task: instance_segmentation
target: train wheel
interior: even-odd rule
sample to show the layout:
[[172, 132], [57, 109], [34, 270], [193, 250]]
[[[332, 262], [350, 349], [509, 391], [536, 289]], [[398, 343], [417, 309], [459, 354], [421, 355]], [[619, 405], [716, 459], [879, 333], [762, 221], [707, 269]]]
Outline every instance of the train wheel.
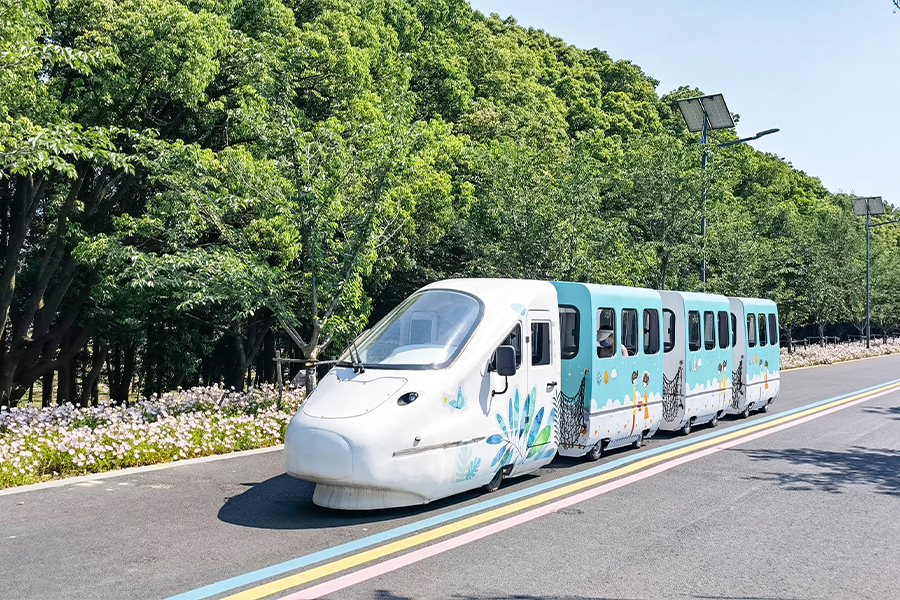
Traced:
[[712, 418], [709, 422], [709, 426], [712, 427], [716, 427], [716, 426], [718, 422], [718, 413], [715, 413]]
[[750, 414], [751, 410], [751, 407], [749, 403], [745, 406], [745, 407], [743, 411], [740, 413], [742, 418], [748, 418]]
[[483, 487], [484, 491], [488, 493], [495, 492], [500, 486], [502, 482], [504, 475], [504, 471], [501, 467], [496, 473], [492, 479], [486, 484]]
[[586, 453], [586, 457], [591, 461], [596, 461], [601, 457], [603, 450], [602, 442], [598, 442]]
[[769, 407], [769, 403], [768, 403], [760, 407], [759, 412], [764, 413], [765, 413], [768, 411]]
[[632, 443], [632, 448], [637, 449], [641, 448], [643, 441], [643, 436], [644, 435], [640, 434], [637, 440]]
[[689, 435], [691, 431], [692, 426], [692, 422], [689, 420], [682, 428], [682, 433], [685, 435]]

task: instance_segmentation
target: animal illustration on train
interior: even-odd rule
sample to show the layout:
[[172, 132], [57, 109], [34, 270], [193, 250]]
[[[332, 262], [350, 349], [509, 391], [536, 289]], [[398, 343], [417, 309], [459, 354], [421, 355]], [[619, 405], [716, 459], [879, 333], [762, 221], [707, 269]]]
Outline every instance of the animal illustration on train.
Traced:
[[289, 475], [316, 483], [313, 500], [317, 505], [341, 509], [374, 509], [420, 504], [479, 487], [493, 492], [504, 479], [534, 472], [558, 455], [597, 459], [607, 450], [625, 446], [637, 447], [660, 429], [688, 433], [697, 425], [715, 425], [723, 415], [766, 411], [779, 392], [778, 307], [769, 300], [580, 283], [495, 279], [461, 279], [436, 282], [418, 290], [353, 342], [302, 405], [287, 428], [285, 443], [286, 469]]

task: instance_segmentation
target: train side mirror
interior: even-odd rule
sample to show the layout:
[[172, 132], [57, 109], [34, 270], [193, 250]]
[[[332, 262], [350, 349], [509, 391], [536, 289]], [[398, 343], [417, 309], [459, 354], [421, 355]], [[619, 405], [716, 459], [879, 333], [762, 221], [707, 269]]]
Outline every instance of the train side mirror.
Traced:
[[506, 377], [516, 375], [516, 360], [514, 347], [509, 345], [501, 345], [496, 350], [496, 370], [498, 375]]

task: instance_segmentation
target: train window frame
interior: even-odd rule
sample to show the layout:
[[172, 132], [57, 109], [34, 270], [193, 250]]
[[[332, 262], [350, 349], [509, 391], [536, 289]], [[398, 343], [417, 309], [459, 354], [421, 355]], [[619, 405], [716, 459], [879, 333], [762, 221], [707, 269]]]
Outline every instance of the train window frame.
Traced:
[[[633, 357], [638, 355], [638, 310], [631, 308], [623, 308], [621, 312], [623, 357], [627, 351], [627, 356]], [[628, 325], [627, 320], [631, 320], [630, 331]]]
[[766, 319], [766, 315], [763, 313], [759, 313], [758, 317], [759, 341], [759, 346], [764, 347], [768, 345], [768, 337]]
[[[559, 305], [561, 355], [561, 359], [568, 360], [575, 358], [578, 354], [580, 346], [580, 312], [577, 307], [570, 305]], [[568, 322], [572, 317], [574, 314], [574, 326], [570, 327]], [[567, 343], [571, 338], [573, 345], [567, 346]], [[574, 347], [574, 351], [567, 351], [569, 347]], [[567, 332], [571, 331], [571, 337]]]
[[750, 348], [756, 347], [757, 343], [756, 336], [757, 336], [756, 325], [756, 315], [750, 312], [747, 316], [747, 347]]
[[[688, 349], [692, 352], [699, 351], [703, 347], [702, 342], [700, 311], [693, 310], [688, 312], [687, 327], [688, 325]], [[694, 335], [696, 329], [696, 336]]]
[[731, 337], [732, 335], [731, 343], [731, 347], [734, 348], [737, 343], [737, 316], [734, 312], [730, 313], [731, 319]]
[[704, 349], [708, 351], [716, 349], [716, 330], [715, 313], [712, 311], [704, 311], [703, 316], [703, 341]]
[[769, 339], [770, 345], [777, 345], [779, 342], [778, 329], [777, 316], [773, 313], [768, 314], [769, 328]]
[[663, 310], [663, 322], [666, 323], [667, 315], [669, 316], [668, 321], [669, 321], [664, 328], [665, 334], [665, 338], [663, 342], [663, 349], [664, 353], [669, 353], [674, 349], [675, 345], [677, 319], [674, 311], [665, 307]]
[[[509, 345], [513, 346], [515, 350], [516, 360], [516, 371], [520, 368], [522, 360], [522, 324], [519, 320], [504, 339], [498, 346]], [[488, 371], [496, 371], [496, 351], [492, 354], [489, 366]]]
[[617, 342], [616, 310], [611, 307], [598, 307], [597, 312], [597, 337], [599, 337], [599, 332], [601, 325], [601, 316], [605, 311], [609, 311], [609, 318], [604, 317], [604, 323], [608, 323], [608, 328], [612, 329], [612, 337], [611, 354], [605, 356], [601, 354], [602, 347], [599, 344], [599, 338], [596, 342], [596, 351], [598, 358], [602, 359], [613, 358], [618, 354]]
[[718, 344], [720, 349], [726, 349], [730, 347], [730, 333], [728, 313], [727, 311], [718, 311], [717, 315], [718, 323]]
[[660, 342], [659, 311], [655, 308], [645, 308], [643, 311], [643, 350], [645, 355], [654, 355], [659, 353], [660, 347]]
[[[548, 366], [552, 364], [552, 350], [551, 325], [550, 321], [539, 320], [531, 321], [531, 332], [530, 341], [531, 345], [530, 360], [530, 366], [535, 367]], [[536, 356], [536, 350], [540, 351]]]

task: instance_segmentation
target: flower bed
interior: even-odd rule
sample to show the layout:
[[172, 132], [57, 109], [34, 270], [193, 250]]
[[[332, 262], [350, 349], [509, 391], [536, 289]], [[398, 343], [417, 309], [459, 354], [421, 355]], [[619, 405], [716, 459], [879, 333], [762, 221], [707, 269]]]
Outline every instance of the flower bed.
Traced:
[[69, 403], [41, 409], [30, 406], [19, 408], [0, 407], [0, 488], [33, 483], [52, 478], [71, 476], [281, 444], [287, 426], [303, 398], [302, 390], [285, 390], [281, 410], [276, 409], [277, 390], [268, 385], [241, 392], [228, 391], [216, 386], [180, 390], [144, 400], [130, 406], [77, 407]]
[[872, 339], [871, 347], [867, 349], [864, 341], [843, 343], [822, 347], [817, 345], [799, 348], [795, 347], [794, 354], [788, 354], [785, 348], [781, 348], [781, 369], [787, 369], [824, 364], [828, 364], [869, 357], [886, 355], [900, 352], [900, 339], [893, 339], [884, 344], [881, 339]]

